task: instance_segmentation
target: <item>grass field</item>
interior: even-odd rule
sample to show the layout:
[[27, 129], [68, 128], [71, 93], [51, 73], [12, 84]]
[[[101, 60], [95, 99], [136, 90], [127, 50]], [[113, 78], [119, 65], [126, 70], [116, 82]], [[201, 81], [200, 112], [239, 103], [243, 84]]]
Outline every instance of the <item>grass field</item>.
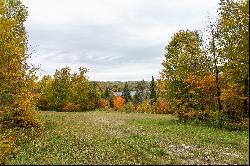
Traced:
[[249, 136], [248, 132], [232, 132], [201, 126], [180, 124], [176, 122], [174, 117], [170, 115], [149, 114], [135, 113], [127, 113], [96, 111], [91, 112], [74, 113], [46, 112], [39, 112], [41, 118], [44, 122], [43, 128], [38, 131], [31, 130], [26, 134], [21, 134], [21, 139], [17, 141], [18, 147], [18, 154], [9, 158], [7, 164], [249, 164], [249, 148]]

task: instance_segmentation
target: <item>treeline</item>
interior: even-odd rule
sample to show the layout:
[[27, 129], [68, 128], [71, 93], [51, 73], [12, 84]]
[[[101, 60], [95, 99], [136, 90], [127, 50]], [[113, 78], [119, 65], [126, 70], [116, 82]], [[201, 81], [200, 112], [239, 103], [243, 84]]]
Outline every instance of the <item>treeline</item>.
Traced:
[[178, 115], [181, 120], [185, 121], [189, 120], [200, 121], [220, 127], [224, 127], [232, 129], [244, 129], [248, 128], [249, 118], [249, 31], [249, 1], [245, 0], [240, 0], [236, 1], [230, 0], [225, 1], [221, 0], [218, 12], [218, 18], [213, 22], [209, 19], [209, 25], [204, 35], [198, 31], [182, 30], [174, 34], [166, 48], [165, 59], [163, 63], [164, 68], [161, 73], [161, 78], [158, 82], [158, 87], [159, 97], [168, 103], [171, 109]]
[[[95, 81], [102, 90], [105, 90], [106, 86], [107, 87], [114, 92], [122, 92], [126, 82], [128, 85], [129, 90], [132, 91], [136, 91], [136, 86], [137, 88], [138, 81], [128, 81], [124, 82], [120, 81]], [[145, 83], [146, 88], [149, 89], [150, 81], [144, 81]]]
[[[152, 105], [156, 102], [156, 86], [153, 77], [151, 83], [150, 87], [148, 87], [148, 83], [144, 80], [140, 81], [128, 82], [101, 82], [91, 81], [87, 79], [86, 75], [87, 69], [80, 66], [78, 73], [71, 73], [71, 69], [69, 67], [65, 67], [61, 69], [56, 71], [53, 76], [45, 75], [41, 80], [36, 83], [36, 87], [33, 94], [37, 102], [37, 106], [39, 110], [43, 111], [76, 112], [80, 112], [97, 109], [103, 108], [108, 109], [132, 111], [145, 112], [150, 112], [151, 109], [149, 109], [138, 107], [142, 104], [147, 106]], [[123, 86], [121, 90], [121, 95], [115, 94], [117, 86], [122, 86]], [[135, 94], [131, 96], [131, 90], [135, 90]]]

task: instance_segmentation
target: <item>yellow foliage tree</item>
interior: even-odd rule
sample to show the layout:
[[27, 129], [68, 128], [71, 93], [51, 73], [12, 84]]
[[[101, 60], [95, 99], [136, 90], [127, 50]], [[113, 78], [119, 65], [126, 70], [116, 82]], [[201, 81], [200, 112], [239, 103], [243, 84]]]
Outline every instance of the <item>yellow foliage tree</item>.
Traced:
[[35, 104], [32, 96], [32, 92], [34, 85], [34, 79], [36, 79], [35, 74], [34, 76], [35, 69], [30, 66], [27, 62], [29, 56], [27, 53], [27, 37], [25, 28], [23, 24], [27, 17], [27, 12], [26, 7], [22, 4], [20, 0], [0, 0], [0, 124], [5, 127], [20, 126], [33, 126], [39, 125], [39, 121], [36, 119]]

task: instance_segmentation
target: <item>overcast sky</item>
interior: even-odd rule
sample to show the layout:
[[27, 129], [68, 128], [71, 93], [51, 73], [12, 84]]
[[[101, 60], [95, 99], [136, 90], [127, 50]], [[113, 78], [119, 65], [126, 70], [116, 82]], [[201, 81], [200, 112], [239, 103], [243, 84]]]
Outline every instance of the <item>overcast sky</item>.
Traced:
[[31, 49], [33, 53], [31, 61], [36, 65], [40, 64], [40, 68], [39, 75], [50, 74], [54, 73], [55, 69], [59, 69], [65, 66], [69, 66], [76, 73], [81, 65], [89, 69], [88, 76], [90, 80], [114, 81], [143, 80], [150, 80], [152, 75], [158, 78], [162, 67], [162, 62], [164, 58], [164, 47], [167, 45], [174, 33], [182, 29], [199, 30], [204, 29], [206, 20], [208, 15], [216, 16], [219, 0], [23, 0], [24, 4], [28, 7], [29, 16], [25, 24], [28, 32]]

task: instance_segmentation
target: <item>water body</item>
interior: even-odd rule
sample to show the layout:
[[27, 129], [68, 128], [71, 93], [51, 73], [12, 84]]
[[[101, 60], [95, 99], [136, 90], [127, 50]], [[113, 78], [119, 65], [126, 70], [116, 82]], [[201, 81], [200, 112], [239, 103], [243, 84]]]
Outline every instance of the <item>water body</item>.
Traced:
[[[122, 94], [122, 92], [114, 92], [114, 95], [117, 96], [121, 96]], [[136, 92], [137, 91], [130, 91], [131, 96], [134, 96]]]

